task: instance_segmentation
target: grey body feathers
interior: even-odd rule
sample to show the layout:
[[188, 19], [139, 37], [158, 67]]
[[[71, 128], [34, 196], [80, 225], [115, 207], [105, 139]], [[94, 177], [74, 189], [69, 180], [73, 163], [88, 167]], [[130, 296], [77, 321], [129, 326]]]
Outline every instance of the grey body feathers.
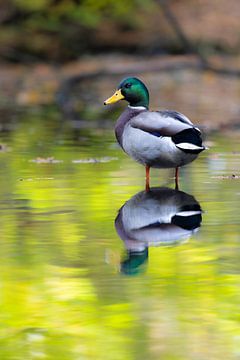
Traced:
[[[152, 167], [161, 168], [168, 168], [182, 166], [193, 161], [204, 148], [201, 143], [200, 130], [195, 127], [187, 117], [180, 113], [168, 110], [162, 111], [149, 111], [143, 108], [140, 109], [128, 107], [122, 114], [118, 120], [115, 129], [117, 139], [124, 151], [134, 159], [144, 165], [148, 165]], [[193, 129], [193, 137], [197, 137], [197, 142], [189, 140], [190, 136]], [[178, 143], [174, 143], [174, 137], [178, 137]], [[181, 142], [181, 134], [185, 134], [184, 135]], [[188, 136], [186, 140], [186, 132]]]

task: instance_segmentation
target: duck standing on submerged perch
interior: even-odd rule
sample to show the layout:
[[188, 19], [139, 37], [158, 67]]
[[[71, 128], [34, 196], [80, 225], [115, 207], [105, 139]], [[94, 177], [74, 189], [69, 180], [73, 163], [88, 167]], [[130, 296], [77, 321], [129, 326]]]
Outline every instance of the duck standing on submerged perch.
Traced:
[[134, 159], [144, 165], [146, 169], [146, 190], [149, 191], [149, 186], [150, 168], [175, 168], [175, 177], [176, 187], [178, 187], [178, 168], [189, 163], [196, 159], [199, 153], [206, 148], [202, 145], [201, 133], [199, 129], [193, 125], [191, 121], [184, 115], [178, 112], [169, 110], [157, 111], [149, 111], [149, 93], [147, 88], [142, 81], [134, 77], [130, 77], [122, 81], [118, 87], [117, 91], [103, 103], [106, 105], [114, 103], [120, 100], [126, 100], [129, 104], [116, 123], [115, 130], [116, 137], [123, 150]]

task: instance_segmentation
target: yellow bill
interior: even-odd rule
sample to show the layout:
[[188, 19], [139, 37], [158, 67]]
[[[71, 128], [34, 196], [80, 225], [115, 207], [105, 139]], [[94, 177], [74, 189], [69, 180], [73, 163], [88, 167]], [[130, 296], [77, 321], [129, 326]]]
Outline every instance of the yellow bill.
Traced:
[[114, 103], [119, 101], [120, 100], [124, 99], [124, 97], [121, 92], [121, 89], [118, 90], [109, 98], [104, 101], [104, 105], [106, 105]]

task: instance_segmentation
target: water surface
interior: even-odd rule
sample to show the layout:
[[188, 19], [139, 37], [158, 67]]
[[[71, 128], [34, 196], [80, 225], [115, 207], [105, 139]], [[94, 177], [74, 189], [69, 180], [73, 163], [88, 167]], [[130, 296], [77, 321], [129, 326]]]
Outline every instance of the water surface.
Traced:
[[[160, 188], [161, 194], [145, 199], [143, 194], [144, 186], [144, 168], [127, 157], [116, 145], [112, 129], [73, 130], [64, 124], [55, 116], [51, 121], [43, 115], [30, 114], [23, 119], [12, 132], [1, 133], [0, 220], [1, 247], [0, 256], [1, 291], [0, 330], [0, 359], [91, 359], [95, 360], [170, 359], [184, 360], [193, 359], [240, 359], [240, 322], [239, 315], [240, 289], [240, 226], [239, 203], [240, 194], [239, 149], [239, 133], [208, 135], [210, 150], [201, 155], [197, 161], [181, 170], [180, 177], [180, 190], [184, 195], [171, 195], [174, 188], [173, 170], [152, 170], [151, 187]], [[140, 243], [132, 250], [115, 227], [120, 208], [126, 210], [140, 196], [133, 206], [139, 222], [143, 221], [147, 235], [147, 244]], [[175, 218], [176, 212], [198, 211], [201, 207], [202, 214], [190, 220]], [[168, 225], [159, 226], [159, 211]], [[144, 208], [152, 219], [145, 219], [141, 212]], [[133, 261], [126, 267], [130, 249]], [[170, 239], [168, 229], [174, 230], [174, 236]], [[160, 229], [164, 234], [157, 239]], [[134, 236], [141, 237], [138, 230]], [[128, 230], [133, 224], [127, 224]], [[130, 247], [136, 245], [130, 241]]]

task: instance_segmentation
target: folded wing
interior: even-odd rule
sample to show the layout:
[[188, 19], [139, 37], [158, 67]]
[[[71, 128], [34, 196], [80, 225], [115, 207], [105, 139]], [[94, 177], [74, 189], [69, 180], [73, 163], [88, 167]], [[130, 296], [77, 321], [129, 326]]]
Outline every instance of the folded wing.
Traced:
[[204, 150], [205, 148], [202, 144], [201, 133], [199, 129], [193, 125], [187, 117], [180, 113], [174, 111], [166, 110], [167, 111], [145, 112], [141, 113], [133, 118], [132, 118], [131, 122], [131, 126], [139, 129], [148, 133], [153, 136], [162, 137], [170, 137], [176, 146], [176, 147], [185, 152], [190, 153], [198, 153]]

